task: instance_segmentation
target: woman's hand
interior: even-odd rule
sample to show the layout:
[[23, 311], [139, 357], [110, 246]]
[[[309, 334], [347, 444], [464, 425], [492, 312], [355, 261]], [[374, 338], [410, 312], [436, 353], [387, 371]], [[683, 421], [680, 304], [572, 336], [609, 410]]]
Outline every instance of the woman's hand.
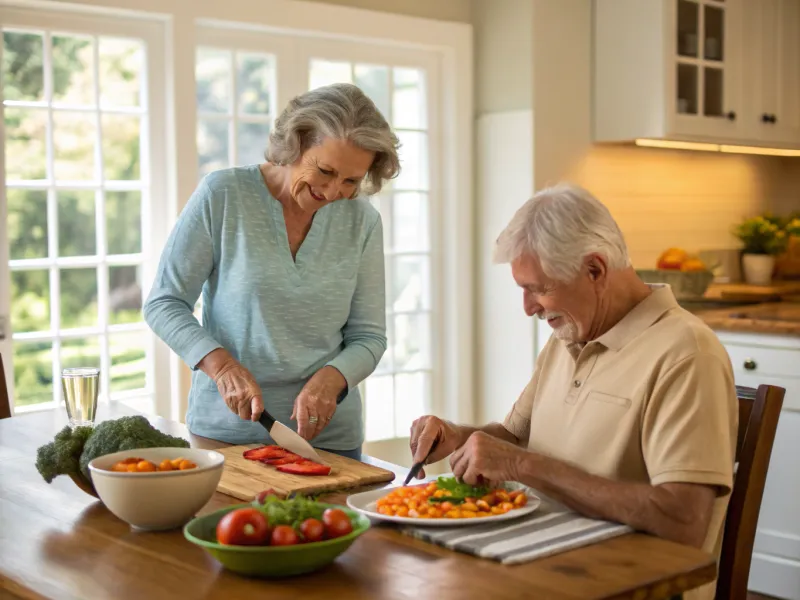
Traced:
[[222, 399], [231, 411], [244, 420], [257, 421], [264, 409], [260, 388], [250, 372], [244, 367], [224, 349], [217, 349], [205, 356], [198, 365], [200, 369], [215, 381]]
[[338, 396], [347, 388], [347, 383], [340, 371], [334, 367], [326, 366], [316, 372], [306, 384], [296, 398], [291, 418], [298, 421], [298, 432], [303, 438], [310, 440], [319, 435], [328, 424], [332, 418], [336, 409]]

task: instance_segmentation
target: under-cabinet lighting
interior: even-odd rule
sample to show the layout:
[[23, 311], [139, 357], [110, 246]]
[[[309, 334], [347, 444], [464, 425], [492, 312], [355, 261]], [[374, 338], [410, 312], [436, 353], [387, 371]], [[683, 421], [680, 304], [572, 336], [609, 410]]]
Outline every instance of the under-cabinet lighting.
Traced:
[[745, 154], [794, 157], [800, 157], [800, 150], [792, 149], [774, 148], [707, 143], [641, 138], [634, 141], [637, 146], [657, 148], [690, 150]]

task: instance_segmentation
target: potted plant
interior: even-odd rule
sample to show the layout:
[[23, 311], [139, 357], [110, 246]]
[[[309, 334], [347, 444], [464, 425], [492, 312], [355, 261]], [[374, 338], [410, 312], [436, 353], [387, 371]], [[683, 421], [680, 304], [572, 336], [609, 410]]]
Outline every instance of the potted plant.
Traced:
[[746, 219], [735, 227], [733, 233], [744, 245], [742, 252], [742, 265], [746, 283], [756, 285], [767, 285], [771, 282], [775, 264], [775, 257], [786, 249], [787, 235], [779, 219], [768, 215], [762, 215]]

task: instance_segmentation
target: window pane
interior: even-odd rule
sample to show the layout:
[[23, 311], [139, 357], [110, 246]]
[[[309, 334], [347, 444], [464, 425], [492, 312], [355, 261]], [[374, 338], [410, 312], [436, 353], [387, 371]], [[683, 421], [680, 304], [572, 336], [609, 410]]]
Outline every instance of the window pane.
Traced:
[[723, 8], [705, 5], [704, 10], [705, 33], [704, 44], [704, 53], [705, 59], [721, 61], [724, 59], [724, 35], [725, 13]]
[[76, 181], [95, 180], [95, 159], [96, 123], [94, 115], [77, 112], [53, 110], [54, 131], [53, 135], [55, 166], [55, 179], [63, 181]]
[[142, 321], [142, 295], [140, 266], [115, 266], [109, 268], [109, 323], [114, 324], [130, 323]]
[[102, 127], [104, 176], [106, 180], [140, 180], [140, 119], [135, 117], [106, 114], [102, 116]]
[[704, 115], [709, 116], [719, 117], [723, 116], [723, 99], [724, 95], [723, 76], [723, 70], [719, 69], [706, 67], [704, 79]]
[[118, 254], [132, 254], [141, 252], [141, 193], [133, 191], [119, 192], [106, 191], [105, 196], [106, 230], [107, 240], [107, 253], [111, 255]]
[[421, 314], [408, 314], [396, 315], [394, 319], [394, 370], [413, 370], [428, 369], [431, 365], [430, 342], [429, 336], [430, 328], [430, 319], [427, 313]]
[[120, 392], [146, 388], [146, 346], [147, 340], [145, 332], [132, 332], [134, 333], [115, 334], [109, 335], [110, 369], [110, 392]]
[[48, 254], [47, 223], [47, 192], [43, 190], [28, 190], [7, 188], [6, 192], [7, 200], [7, 232], [9, 240], [10, 259], [46, 258]]
[[347, 62], [337, 62], [314, 59], [312, 59], [310, 65], [310, 74], [309, 89], [312, 90], [317, 88], [335, 83], [352, 83], [351, 63]]
[[227, 113], [231, 112], [231, 51], [206, 48], [199, 48], [196, 57], [196, 73], [197, 105], [198, 111], [218, 112]]
[[89, 367], [100, 368], [101, 366], [99, 337], [94, 336], [84, 338], [70, 339], [62, 340], [60, 356], [61, 358], [61, 368], [72, 368]]
[[395, 312], [425, 310], [430, 307], [430, 296], [429, 289], [430, 279], [427, 256], [399, 256], [394, 258], [393, 283], [393, 291], [391, 299], [391, 307]]
[[216, 170], [229, 167], [229, 156], [228, 121], [213, 121], [200, 119], [198, 123], [197, 141], [198, 151], [199, 171], [200, 177]]
[[394, 420], [389, 416], [393, 414], [394, 401], [393, 396], [393, 378], [389, 376], [371, 376], [365, 380], [365, 406], [366, 418], [365, 429], [367, 441], [374, 441], [394, 438]]
[[394, 68], [394, 77], [393, 118], [393, 126], [400, 128], [425, 129], [427, 125], [423, 74], [419, 69]]
[[272, 114], [272, 92], [275, 86], [274, 77], [274, 63], [272, 57], [260, 55], [238, 53], [237, 58], [237, 95], [240, 113], [264, 115]]
[[100, 89], [101, 105], [106, 106], [122, 107], [139, 106], [140, 102], [141, 79], [143, 68], [144, 56], [143, 45], [141, 41], [126, 39], [101, 37], [99, 41], [100, 71]]
[[395, 395], [397, 399], [395, 403], [395, 437], [409, 437], [411, 426], [414, 420], [427, 413], [429, 393], [429, 373], [414, 373], [412, 374], [399, 374], [395, 376]]
[[358, 63], [355, 67], [355, 84], [368, 96], [372, 99], [378, 109], [387, 120], [389, 119], [389, 68], [384, 66], [362, 65]]
[[76, 269], [61, 269], [60, 277], [61, 328], [69, 328], [93, 326], [98, 325], [98, 313], [97, 300], [98, 294], [97, 273], [95, 268], [80, 268]]
[[5, 100], [20, 101], [40, 101], [44, 99], [43, 52], [43, 37], [39, 34], [8, 31], [3, 31], [3, 95]]
[[5, 143], [6, 179], [11, 180], [39, 180], [47, 178], [46, 165], [46, 142], [47, 116], [46, 110], [5, 107]]
[[681, 114], [697, 114], [698, 110], [698, 68], [696, 65], [684, 64], [677, 64], [677, 112]]
[[399, 251], [425, 251], [429, 249], [428, 206], [426, 194], [412, 193], [396, 193], [392, 199], [392, 235], [393, 249]]
[[11, 324], [14, 332], [18, 333], [50, 330], [50, 293], [49, 270], [31, 270], [29, 271], [11, 271]]
[[423, 190], [428, 190], [428, 161], [427, 134], [416, 132], [401, 132], [397, 133], [401, 143], [401, 147], [399, 153], [402, 169], [398, 177], [393, 182], [394, 189]]
[[18, 407], [53, 401], [53, 354], [51, 342], [13, 342], [14, 397], [14, 404]]
[[63, 257], [80, 256], [91, 256], [96, 254], [95, 201], [95, 193], [91, 191], [62, 191], [57, 194], [58, 206], [59, 256]]
[[263, 162], [265, 153], [268, 143], [270, 128], [268, 123], [240, 123], [238, 124], [237, 141], [237, 157], [236, 164], [241, 165], [257, 163]]
[[677, 47], [679, 55], [689, 57], [698, 57], [699, 16], [699, 3], [689, 0], [678, 0], [677, 11]]
[[94, 70], [94, 53], [91, 39], [78, 37], [57, 35], [52, 37], [53, 87], [53, 101], [58, 102], [85, 105], [95, 105]]

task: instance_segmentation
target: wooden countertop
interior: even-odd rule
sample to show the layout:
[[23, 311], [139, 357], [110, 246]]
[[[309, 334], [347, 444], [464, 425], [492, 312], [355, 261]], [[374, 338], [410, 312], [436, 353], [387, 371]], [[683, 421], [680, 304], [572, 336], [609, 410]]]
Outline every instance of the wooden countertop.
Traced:
[[694, 310], [693, 312], [714, 330], [789, 335], [800, 335], [800, 303], [790, 302], [774, 302], [768, 303], [734, 306], [709, 310]]
[[[494, 600], [528, 597], [554, 600], [597, 599], [665, 599], [708, 582], [716, 576], [715, 558], [699, 550], [642, 534], [631, 534], [521, 565], [507, 566], [454, 552], [402, 535], [386, 524], [373, 527], [333, 564], [315, 573], [286, 580], [260, 580], [241, 577], [226, 571], [206, 552], [185, 540], [180, 530], [157, 533], [136, 533], [110, 513], [101, 503], [78, 489], [69, 478], [60, 477], [48, 486], [35, 469], [35, 451], [67, 423], [64, 409], [56, 409], [0, 420], [0, 597], [77, 599], [203, 598], [209, 600], [266, 597], [276, 600], [349, 598], [353, 599], [446, 598]], [[218, 448], [227, 444], [201, 438], [191, 438], [183, 425], [153, 417], [153, 424], [169, 434], [185, 436], [195, 447]], [[99, 407], [98, 420], [136, 413], [116, 404]], [[217, 492], [199, 514], [238, 502]], [[344, 503], [345, 493], [326, 496], [327, 501]], [[401, 482], [407, 470], [391, 464]]]

